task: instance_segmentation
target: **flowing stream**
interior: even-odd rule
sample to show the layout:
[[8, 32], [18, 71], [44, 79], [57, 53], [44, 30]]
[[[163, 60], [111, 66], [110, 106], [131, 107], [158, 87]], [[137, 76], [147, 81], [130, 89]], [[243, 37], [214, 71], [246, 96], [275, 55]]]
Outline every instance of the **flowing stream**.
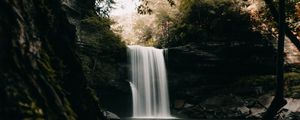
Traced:
[[169, 100], [167, 80], [166, 67], [164, 57], [164, 50], [160, 49], [157, 49], [153, 47], [146, 47], [135, 45], [131, 45], [133, 46], [128, 46], [128, 50], [130, 66], [130, 74], [131, 80], [130, 85], [132, 90], [133, 108], [133, 118], [162, 118], [160, 119], [167, 118], [172, 118], [170, 113]]

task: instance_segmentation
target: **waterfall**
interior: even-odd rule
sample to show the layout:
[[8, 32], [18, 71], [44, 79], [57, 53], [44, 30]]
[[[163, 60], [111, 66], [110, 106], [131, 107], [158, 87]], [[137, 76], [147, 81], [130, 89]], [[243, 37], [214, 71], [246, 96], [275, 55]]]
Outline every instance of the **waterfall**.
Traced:
[[133, 118], [171, 118], [169, 104], [169, 100], [167, 80], [166, 69], [164, 57], [164, 50], [160, 49], [157, 49], [153, 47], [144, 47], [136, 45], [131, 45], [133, 46], [128, 46], [129, 61], [131, 66], [130, 73], [131, 81], [130, 85], [132, 90], [133, 108]]

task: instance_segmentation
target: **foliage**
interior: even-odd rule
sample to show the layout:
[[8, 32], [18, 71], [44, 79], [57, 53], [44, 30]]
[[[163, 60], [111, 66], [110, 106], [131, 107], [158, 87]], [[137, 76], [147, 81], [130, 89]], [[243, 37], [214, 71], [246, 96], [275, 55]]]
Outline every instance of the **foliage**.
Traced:
[[137, 44], [142, 44], [148, 46], [153, 46], [157, 44], [157, 40], [162, 36], [166, 34], [169, 25], [170, 26], [171, 25], [173, 20], [177, 20], [174, 18], [176, 18], [178, 11], [175, 7], [170, 6], [170, 3], [169, 3], [165, 1], [149, 1], [148, 6], [149, 7], [153, 10], [153, 13], [149, 15], [150, 14], [142, 15], [137, 15], [134, 20], [133, 29], [133, 31], [136, 37], [134, 40], [130, 40], [132, 41], [137, 41], [136, 45]]
[[245, 13], [241, 11], [238, 5], [235, 1], [224, 0], [218, 1], [209, 1], [211, 0], [197, 1], [191, 0], [189, 1], [181, 1], [179, 8], [182, 14], [181, 20], [174, 25], [169, 28], [170, 30], [169, 35], [164, 38], [162, 36], [161, 46], [164, 47], [178, 45], [183, 45], [192, 42], [211, 41], [225, 41], [223, 40], [235, 41], [244, 37], [244, 35], [249, 36], [249, 39], [243, 41], [251, 42], [253, 38], [253, 33], [251, 33], [251, 24], [249, 20], [249, 16]]
[[109, 13], [112, 9], [113, 8], [112, 5], [115, 4], [115, 0], [95, 0], [95, 5], [97, 14], [102, 17], [108, 17], [109, 15]]
[[[138, 13], [141, 14], [152, 14], [153, 12], [153, 6], [150, 5], [149, 6], [150, 2], [154, 2], [154, 0], [140, 0], [140, 4], [137, 8]], [[175, 1], [173, 0], [166, 0], [170, 6], [175, 6]]]
[[[273, 19], [273, 14], [272, 16], [271, 11], [267, 6], [265, 2], [265, 0], [260, 0], [256, 1], [253, 1], [249, 2], [249, 5], [247, 9], [246, 7], [247, 12], [250, 14], [252, 23], [253, 23], [253, 30], [258, 31], [263, 35], [270, 38], [270, 39], [277, 40], [278, 34], [277, 24], [276, 19]], [[299, 15], [296, 14], [299, 13], [299, 10], [297, 10], [297, 7], [300, 2], [299, 0], [288, 0], [290, 1], [286, 1], [286, 7], [285, 5], [286, 11], [286, 21], [288, 25], [293, 31], [294, 34], [298, 36], [300, 36], [300, 35], [297, 29], [299, 29]], [[278, 11], [278, 0], [275, 0], [273, 3], [274, 5], [277, 9]], [[276, 43], [276, 41], [272, 41], [274, 42], [275, 45]]]
[[[246, 76], [239, 78], [240, 79], [231, 86], [257, 87], [263, 87], [264, 91], [268, 92], [269, 91], [275, 88], [276, 82], [275, 84], [275, 79], [276, 79], [275, 75], [253, 75], [249, 76]], [[286, 95], [287, 97], [298, 98], [300, 97], [299, 90], [300, 92], [300, 76], [299, 72], [288, 72], [284, 73], [284, 78], [286, 82], [286, 88], [285, 86]]]
[[118, 71], [121, 63], [125, 62], [126, 58], [126, 48], [125, 43], [121, 42], [120, 37], [113, 33], [109, 26], [113, 23], [109, 18], [100, 17], [96, 16], [91, 16], [81, 21], [80, 25], [81, 27], [80, 36], [79, 46], [80, 44], [80, 53], [83, 64], [84, 71], [91, 85], [99, 87], [99, 85], [104, 85], [104, 83], [108, 84], [109, 81], [118, 79]]

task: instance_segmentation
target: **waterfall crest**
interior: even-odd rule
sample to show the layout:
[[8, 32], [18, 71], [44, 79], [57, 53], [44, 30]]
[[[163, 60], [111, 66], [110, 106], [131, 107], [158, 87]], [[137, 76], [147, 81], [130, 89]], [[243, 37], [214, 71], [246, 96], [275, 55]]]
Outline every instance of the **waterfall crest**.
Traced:
[[153, 47], [144, 47], [136, 45], [128, 46], [128, 50], [130, 66], [130, 71], [131, 83], [130, 83], [132, 91], [133, 107], [133, 118], [166, 118], [171, 117], [170, 113], [169, 102], [168, 88], [167, 81], [166, 67], [164, 57], [164, 51], [161, 49], [157, 49]]

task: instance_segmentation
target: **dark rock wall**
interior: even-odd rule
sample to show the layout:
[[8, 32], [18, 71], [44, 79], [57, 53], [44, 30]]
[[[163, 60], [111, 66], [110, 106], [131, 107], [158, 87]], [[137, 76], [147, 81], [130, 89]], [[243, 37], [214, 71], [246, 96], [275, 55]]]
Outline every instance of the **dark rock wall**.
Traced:
[[[97, 99], [93, 94], [92, 90], [88, 86], [82, 71], [81, 64], [74, 50], [77, 36], [75, 26], [70, 23], [60, 1], [58, 0], [1, 0], [0, 3], [0, 90], [0, 120], [26, 119], [24, 118], [35, 119], [66, 120], [79, 119], [90, 120], [103, 119]], [[78, 0], [76, 4], [83, 2]], [[91, 0], [87, 1], [93, 3]]]
[[249, 44], [245, 45], [236, 43], [238, 45], [227, 45], [231, 42], [224, 42], [212, 41], [201, 45], [197, 44], [187, 44], [183, 46], [173, 47], [168, 49], [168, 59], [167, 63], [168, 71], [168, 77], [170, 93], [171, 100], [182, 99], [186, 100], [191, 103], [197, 103], [202, 100], [208, 97], [225, 93], [235, 93], [229, 86], [234, 83], [238, 81], [240, 77], [244, 76], [255, 75], [274, 74], [275, 53], [273, 48], [263, 44], [261, 45], [255, 45]]

